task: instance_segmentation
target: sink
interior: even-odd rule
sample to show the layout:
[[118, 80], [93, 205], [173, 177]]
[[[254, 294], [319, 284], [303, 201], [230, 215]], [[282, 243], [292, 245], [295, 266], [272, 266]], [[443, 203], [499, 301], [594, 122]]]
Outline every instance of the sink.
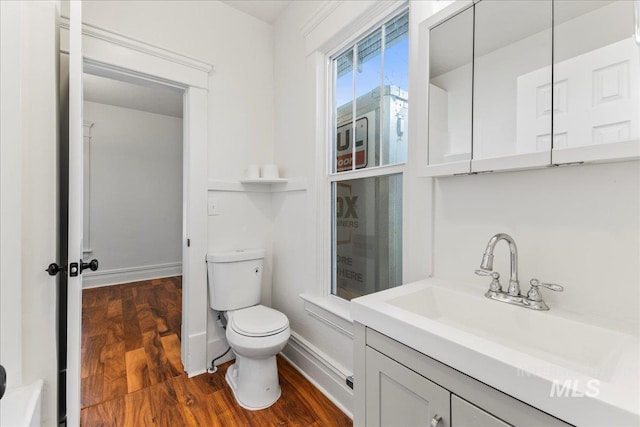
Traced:
[[481, 293], [476, 295], [435, 286], [431, 286], [399, 297], [388, 299], [386, 303], [452, 327], [492, 341], [574, 370], [603, 381], [608, 381], [616, 368], [624, 348], [638, 343], [633, 336], [554, 315], [553, 312], [538, 312], [504, 304], [499, 304], [484, 297]]
[[536, 311], [513, 305], [500, 303], [484, 297], [485, 288], [432, 278], [419, 281], [351, 300], [351, 316], [354, 321], [372, 329], [524, 402], [575, 425], [638, 425], [640, 421], [640, 398], [639, 341], [637, 333], [622, 325], [583, 314], [567, 312], [555, 307], [548, 311]]

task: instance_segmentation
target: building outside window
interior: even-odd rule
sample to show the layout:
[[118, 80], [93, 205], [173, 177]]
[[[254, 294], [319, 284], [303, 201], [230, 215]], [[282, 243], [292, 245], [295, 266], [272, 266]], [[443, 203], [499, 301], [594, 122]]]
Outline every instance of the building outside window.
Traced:
[[332, 203], [332, 294], [347, 300], [402, 284], [402, 182], [407, 153], [408, 85], [408, 37], [409, 11], [405, 10], [388, 20], [355, 43], [331, 58], [332, 92], [331, 115], [335, 131], [330, 134], [331, 162], [329, 175]]

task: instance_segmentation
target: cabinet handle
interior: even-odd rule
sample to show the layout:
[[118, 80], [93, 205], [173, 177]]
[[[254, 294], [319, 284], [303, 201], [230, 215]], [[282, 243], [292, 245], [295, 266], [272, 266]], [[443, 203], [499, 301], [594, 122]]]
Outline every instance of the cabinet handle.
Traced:
[[436, 414], [435, 414], [430, 423], [430, 427], [439, 427], [441, 423], [442, 419], [442, 417]]

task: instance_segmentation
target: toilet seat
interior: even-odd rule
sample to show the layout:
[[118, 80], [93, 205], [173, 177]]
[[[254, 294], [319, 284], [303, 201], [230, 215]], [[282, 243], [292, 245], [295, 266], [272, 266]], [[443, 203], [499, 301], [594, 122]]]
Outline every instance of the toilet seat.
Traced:
[[289, 326], [288, 318], [282, 313], [278, 311], [262, 305], [257, 305], [231, 312], [229, 326], [238, 334], [249, 337], [263, 337], [275, 335], [287, 329]]

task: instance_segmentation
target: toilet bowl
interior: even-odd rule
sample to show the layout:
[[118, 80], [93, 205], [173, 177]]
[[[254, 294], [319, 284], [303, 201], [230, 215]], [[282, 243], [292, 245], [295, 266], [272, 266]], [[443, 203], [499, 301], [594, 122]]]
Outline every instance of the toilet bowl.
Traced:
[[227, 371], [225, 378], [231, 388], [238, 403], [245, 409], [256, 410], [267, 408], [277, 401], [281, 394], [281, 390], [278, 378], [276, 356], [285, 346], [290, 336], [290, 330], [288, 320], [285, 315], [277, 311], [261, 305], [258, 305], [239, 310], [227, 312], [228, 324], [226, 334], [228, 342], [236, 356], [236, 361]]

